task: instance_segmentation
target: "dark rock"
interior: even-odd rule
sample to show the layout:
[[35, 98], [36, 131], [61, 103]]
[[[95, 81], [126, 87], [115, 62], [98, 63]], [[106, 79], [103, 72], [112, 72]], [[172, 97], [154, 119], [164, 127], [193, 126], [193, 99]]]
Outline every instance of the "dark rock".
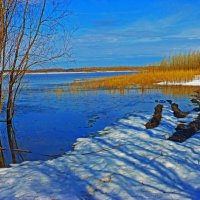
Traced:
[[194, 132], [190, 131], [192, 130], [186, 129], [184, 131], [182, 130], [176, 131], [173, 135], [168, 138], [168, 140], [171, 140], [172, 141], [181, 143], [185, 141], [194, 135]]
[[186, 129], [186, 125], [184, 124], [178, 124], [176, 128], [176, 131]]
[[172, 111], [175, 113], [173, 113], [175, 117], [179, 118], [183, 118], [187, 116], [189, 113], [188, 112], [184, 112], [179, 109], [178, 104], [172, 103], [171, 105]]
[[174, 141], [175, 142], [179, 142], [181, 143], [185, 141], [191, 137], [195, 134], [200, 130], [200, 114], [199, 114], [196, 120], [195, 120], [187, 125], [188, 126], [184, 125], [185, 126], [179, 125], [177, 126], [176, 131], [173, 135], [168, 138], [168, 140]]
[[159, 104], [155, 107], [154, 115], [153, 116], [145, 125], [146, 128], [149, 129], [157, 127], [160, 123], [162, 117], [162, 113], [163, 105]]
[[191, 102], [198, 105], [200, 108], [200, 101], [196, 99], [191, 99]]
[[193, 109], [193, 111], [198, 112], [200, 111], [200, 107], [197, 107]]

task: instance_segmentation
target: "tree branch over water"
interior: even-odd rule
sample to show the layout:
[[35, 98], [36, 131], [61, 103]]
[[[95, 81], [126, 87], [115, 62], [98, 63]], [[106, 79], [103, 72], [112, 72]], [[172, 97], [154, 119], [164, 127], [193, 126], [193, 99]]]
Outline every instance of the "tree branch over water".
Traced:
[[[59, 59], [62, 57], [69, 58], [71, 55], [71, 50], [70, 41], [73, 31], [67, 31], [67, 22], [68, 18], [71, 13], [66, 5], [68, 2], [60, 0], [56, 1], [52, 0], [47, 1], [47, 0], [36, 1], [28, 0], [0, 0], [0, 101], [2, 98], [3, 90], [6, 94], [6, 107], [7, 122], [11, 123], [14, 113], [16, 100], [19, 93], [24, 76], [28, 70], [34, 66]], [[7, 77], [4, 77], [6, 71]]]

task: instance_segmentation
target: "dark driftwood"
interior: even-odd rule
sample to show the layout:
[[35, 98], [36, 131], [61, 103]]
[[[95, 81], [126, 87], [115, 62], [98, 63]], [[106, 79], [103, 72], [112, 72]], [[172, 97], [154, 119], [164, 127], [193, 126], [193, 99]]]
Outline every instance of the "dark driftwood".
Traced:
[[189, 113], [188, 112], [184, 112], [179, 109], [178, 104], [172, 103], [171, 106], [174, 116], [178, 118], [182, 118], [186, 117]]
[[148, 123], [145, 124], [145, 127], [148, 129], [154, 128], [158, 126], [160, 123], [162, 116], [162, 112], [163, 106], [162, 104], [158, 104], [155, 108], [154, 114], [153, 116]]
[[176, 131], [173, 135], [168, 138], [169, 140], [182, 143], [183, 142], [190, 138], [191, 137], [200, 130], [200, 114], [199, 114], [196, 120], [195, 120], [187, 125], [181, 124], [178, 125], [176, 129]]

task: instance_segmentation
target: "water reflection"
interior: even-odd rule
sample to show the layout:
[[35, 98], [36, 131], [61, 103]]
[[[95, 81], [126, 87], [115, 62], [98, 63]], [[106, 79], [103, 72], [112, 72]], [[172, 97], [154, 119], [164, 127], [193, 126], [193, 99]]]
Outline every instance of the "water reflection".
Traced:
[[[173, 85], [154, 85], [150, 86], [146, 86], [142, 87], [138, 86], [134, 86], [126, 88], [115, 88], [109, 89], [109, 88], [94, 90], [90, 88], [85, 88], [83, 89], [77, 88], [77, 90], [70, 90], [71, 94], [87, 94], [87, 92], [95, 91], [97, 94], [99, 90], [100, 91], [104, 90], [105, 91], [109, 94], [116, 94], [125, 95], [129, 94], [133, 92], [136, 94], [140, 94], [142, 95], [149, 94], [153, 93], [158, 92], [162, 93], [164, 96], [179, 97], [187, 97], [193, 94], [199, 87], [195, 86], [174, 85]], [[54, 92], [55, 95], [58, 96], [67, 92], [69, 91], [59, 88], [57, 88]], [[57, 90], [58, 92], [59, 90], [59, 95], [58, 94]]]
[[67, 93], [71, 93], [69, 94], [74, 95], [81, 94], [86, 95], [89, 93], [98, 94], [99, 91], [104, 91], [108, 94], [115, 95], [128, 95], [132, 93], [144, 95], [153, 93], [158, 92], [162, 93], [164, 96], [179, 97], [187, 97], [191, 95], [195, 91], [200, 87], [194, 86], [174, 85], [160, 85], [142, 86], [144, 87], [138, 86], [133, 86], [126, 88], [127, 87], [117, 88], [106, 88], [102, 89], [102, 88], [97, 89], [85, 88], [80, 88], [72, 89], [73, 85], [74, 84], [68, 84], [66, 85], [58, 86], [55, 88], [48, 90], [48, 89], [43, 91], [47, 96], [51, 95], [51, 94], [56, 96], [54, 97], [60, 98]]
[[161, 92], [164, 96], [177, 98], [180, 97], [188, 97], [192, 95], [198, 88], [197, 86], [188, 86], [176, 85], [166, 86], [168, 85], [164, 85], [162, 86], [153, 86], [150, 88], [145, 88], [143, 89], [143, 93], [147, 94], [150, 93], [154, 92], [158, 91], [156, 92]]
[[[0, 140], [0, 167], [8, 167], [9, 163], [17, 163], [21, 162], [25, 160], [23, 154], [22, 156], [22, 152], [28, 152], [27, 150], [23, 150], [19, 148], [16, 137], [16, 134], [12, 124], [8, 124], [6, 127], [6, 130], [7, 138], [5, 134], [4, 137], [1, 137], [5, 140]], [[6, 133], [1, 133], [4, 134]]]
[[2, 146], [1, 141], [0, 139], [0, 168], [2, 168], [6, 166], [5, 162], [4, 151], [5, 150]]

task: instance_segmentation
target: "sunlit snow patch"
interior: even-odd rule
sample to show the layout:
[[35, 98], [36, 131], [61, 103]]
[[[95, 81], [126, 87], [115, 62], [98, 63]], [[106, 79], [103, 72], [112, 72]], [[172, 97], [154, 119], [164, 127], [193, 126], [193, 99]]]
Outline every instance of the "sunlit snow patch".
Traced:
[[192, 81], [184, 82], [165, 82], [167, 81], [163, 82], [158, 83], [158, 85], [176, 85], [191, 86], [200, 86], [200, 76], [198, 75], [199, 76], [195, 76], [195, 77]]

